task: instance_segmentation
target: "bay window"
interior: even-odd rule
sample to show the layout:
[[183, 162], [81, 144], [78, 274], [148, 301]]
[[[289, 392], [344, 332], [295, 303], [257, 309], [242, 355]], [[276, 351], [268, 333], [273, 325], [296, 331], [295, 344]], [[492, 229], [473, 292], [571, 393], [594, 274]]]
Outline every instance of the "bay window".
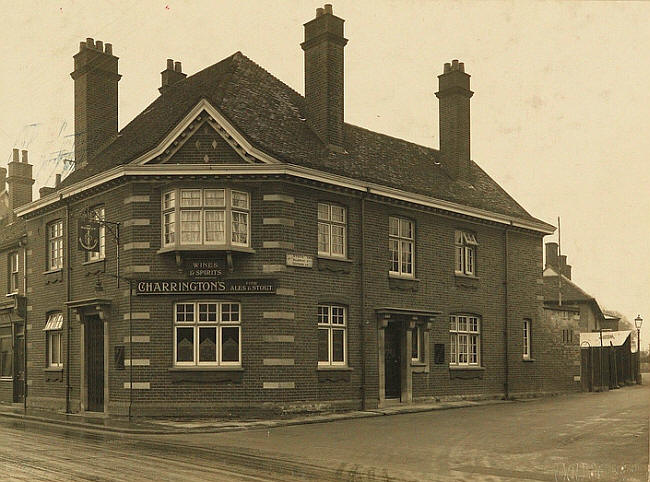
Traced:
[[174, 247], [190, 247], [212, 249], [226, 249], [234, 247], [250, 247], [250, 200], [249, 193], [225, 188], [181, 188], [164, 192], [162, 196], [162, 212], [161, 225], [163, 248]]
[[201, 301], [203, 302], [188, 302], [176, 303], [174, 309], [174, 365], [178, 367], [189, 366], [241, 366], [241, 338], [240, 334], [241, 312], [239, 303]]

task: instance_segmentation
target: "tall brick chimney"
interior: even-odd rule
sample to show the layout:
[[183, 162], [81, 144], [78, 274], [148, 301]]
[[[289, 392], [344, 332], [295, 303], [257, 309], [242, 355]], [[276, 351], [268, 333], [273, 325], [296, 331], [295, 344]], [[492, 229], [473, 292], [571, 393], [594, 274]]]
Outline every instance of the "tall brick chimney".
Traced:
[[6, 183], [7, 169], [2, 167], [0, 167], [0, 193], [6, 190]]
[[13, 159], [8, 165], [8, 173], [7, 180], [9, 199], [9, 210], [11, 211], [32, 201], [32, 186], [34, 182], [32, 175], [32, 165], [28, 163], [28, 154], [27, 150], [22, 150], [22, 163], [20, 159], [20, 153], [18, 149], [13, 149]]
[[559, 245], [555, 242], [546, 242], [546, 261], [545, 266], [550, 267], [570, 280], [571, 278], [572, 266], [567, 264], [567, 255], [559, 255]]
[[344, 20], [333, 15], [332, 4], [327, 4], [323, 7], [316, 10], [316, 18], [304, 24], [305, 34], [305, 39], [301, 46], [305, 53], [305, 97], [307, 109], [307, 121], [318, 136], [329, 149], [340, 152], [344, 150], [344, 48], [347, 42], [343, 35], [343, 28]]
[[186, 74], [182, 72], [182, 66], [181, 62], [177, 61], [175, 63], [173, 59], [167, 59], [167, 66], [165, 70], [161, 72], [161, 86], [159, 89], [160, 93], [162, 93], [170, 86], [181, 80], [186, 79]]
[[443, 166], [454, 179], [462, 179], [472, 183], [471, 173], [470, 150], [470, 99], [474, 93], [470, 90], [470, 76], [464, 71], [464, 63], [455, 60], [444, 65], [444, 73], [438, 76], [439, 82], [439, 91], [435, 93], [439, 100], [439, 121], [441, 162]]
[[118, 58], [112, 54], [112, 44], [88, 38], [85, 42], [80, 42], [80, 50], [74, 57], [74, 71], [70, 74], [74, 81], [75, 123], [75, 162], [78, 167], [84, 165], [107, 143], [117, 135], [118, 119], [118, 82], [122, 76], [118, 74]]

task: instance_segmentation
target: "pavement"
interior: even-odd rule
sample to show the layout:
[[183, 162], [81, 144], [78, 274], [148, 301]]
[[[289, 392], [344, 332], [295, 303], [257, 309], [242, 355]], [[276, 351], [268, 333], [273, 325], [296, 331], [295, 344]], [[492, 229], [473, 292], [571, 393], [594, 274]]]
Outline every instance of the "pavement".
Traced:
[[267, 429], [288, 426], [324, 423], [336, 421], [416, 413], [500, 404], [516, 403], [516, 400], [466, 400], [393, 405], [378, 409], [298, 415], [275, 419], [245, 420], [218, 418], [135, 418], [130, 421], [124, 418], [77, 414], [31, 409], [24, 410], [23, 406], [11, 405], [0, 405], [0, 417], [10, 418], [73, 427], [87, 430], [131, 434], [141, 434], [145, 435], [164, 434], [215, 433], [259, 429]]

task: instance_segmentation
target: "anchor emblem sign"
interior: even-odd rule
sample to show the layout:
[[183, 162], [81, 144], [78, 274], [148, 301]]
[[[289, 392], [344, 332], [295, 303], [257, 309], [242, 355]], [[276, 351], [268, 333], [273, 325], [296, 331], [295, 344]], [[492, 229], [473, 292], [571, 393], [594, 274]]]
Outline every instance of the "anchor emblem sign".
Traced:
[[99, 243], [99, 223], [87, 220], [79, 220], [78, 227], [78, 250], [89, 252], [100, 252]]

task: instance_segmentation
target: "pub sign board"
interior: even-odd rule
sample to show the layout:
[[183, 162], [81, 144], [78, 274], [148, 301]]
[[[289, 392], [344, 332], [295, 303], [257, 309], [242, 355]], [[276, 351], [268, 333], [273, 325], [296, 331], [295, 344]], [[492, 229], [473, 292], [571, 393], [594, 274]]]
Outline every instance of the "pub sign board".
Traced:
[[100, 242], [99, 235], [100, 227], [99, 223], [91, 220], [83, 219], [79, 219], [78, 226], [78, 251], [94, 252], [96, 253], [100, 252]]
[[187, 276], [192, 279], [200, 278], [203, 279], [209, 279], [223, 276], [225, 270], [223, 261], [212, 259], [191, 259], [186, 262], [185, 269]]
[[136, 295], [222, 295], [265, 294], [275, 294], [276, 290], [276, 279], [212, 279], [190, 280], [166, 280], [137, 280], [135, 284], [135, 289]]

